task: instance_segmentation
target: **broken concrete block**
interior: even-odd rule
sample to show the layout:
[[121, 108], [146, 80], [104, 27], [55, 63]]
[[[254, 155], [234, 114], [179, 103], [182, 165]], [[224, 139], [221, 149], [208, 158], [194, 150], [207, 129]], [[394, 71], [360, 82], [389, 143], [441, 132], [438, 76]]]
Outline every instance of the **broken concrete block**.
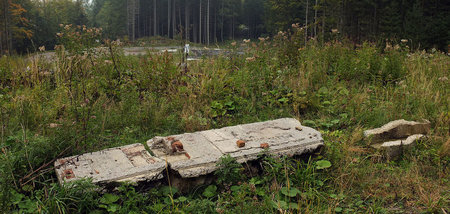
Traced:
[[107, 183], [125, 181], [129, 181], [136, 182], [146, 180], [153, 180], [162, 178], [162, 172], [166, 167], [165, 162], [158, 158], [151, 156], [142, 144], [133, 144], [126, 146], [113, 148], [91, 153], [59, 159], [55, 163], [55, 171], [60, 182], [71, 181], [77, 180], [83, 178], [92, 178], [94, 183]]
[[387, 158], [393, 158], [400, 155], [405, 151], [410, 149], [415, 146], [416, 141], [424, 138], [425, 136], [421, 134], [416, 134], [410, 136], [405, 139], [392, 141], [388, 141], [383, 143], [375, 144], [372, 145], [372, 147], [381, 150]]
[[382, 142], [388, 140], [405, 138], [411, 135], [418, 134], [424, 134], [424, 135], [428, 133], [430, 129], [430, 122], [427, 120], [423, 120], [422, 122], [408, 121], [402, 119], [400, 120], [392, 121], [382, 126], [382, 127], [364, 131], [364, 136], [369, 139], [369, 143], [372, 144]]
[[[187, 134], [175, 135], [166, 138], [160, 137], [156, 137], [151, 140], [147, 141], [149, 147], [154, 154], [167, 162], [170, 166], [170, 168], [178, 173], [183, 177], [195, 177], [213, 172], [216, 168], [215, 162], [223, 155], [215, 146], [211, 145], [211, 142], [202, 135], [198, 133], [185, 133]], [[180, 141], [183, 145], [183, 151], [172, 153], [172, 148], [171, 147], [172, 141]]]

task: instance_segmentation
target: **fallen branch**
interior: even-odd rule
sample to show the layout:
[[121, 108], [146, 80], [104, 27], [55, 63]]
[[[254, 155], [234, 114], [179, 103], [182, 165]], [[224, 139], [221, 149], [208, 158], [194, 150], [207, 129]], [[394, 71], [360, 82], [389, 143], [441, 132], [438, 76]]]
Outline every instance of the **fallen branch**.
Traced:
[[[55, 158], [48, 162], [42, 165], [38, 168], [32, 172], [20, 179], [19, 178], [20, 185], [21, 187], [25, 185], [32, 180], [33, 180], [38, 176], [42, 174], [42, 173], [39, 174], [28, 180], [27, 182], [23, 183], [22, 184], [23, 180], [24, 180], [30, 177], [36, 173], [37, 172], [41, 170], [57, 160], [60, 157], [70, 148], [72, 147], [70, 146], [69, 146], [58, 154]], [[54, 168], [53, 166], [52, 168]]]

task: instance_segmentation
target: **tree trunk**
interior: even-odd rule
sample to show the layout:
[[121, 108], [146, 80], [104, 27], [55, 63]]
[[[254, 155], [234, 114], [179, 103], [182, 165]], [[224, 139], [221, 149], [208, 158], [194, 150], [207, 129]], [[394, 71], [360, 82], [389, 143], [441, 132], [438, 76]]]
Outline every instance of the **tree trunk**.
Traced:
[[225, 41], [224, 40], [224, 0], [222, 0], [222, 7], [221, 14], [222, 12], [221, 16], [222, 14], [221, 21], [221, 42]]
[[308, 30], [308, 16], [309, 4], [309, 0], [307, 0], [306, 3], [305, 18], [305, 48], [307, 44]]
[[171, 5], [171, 0], [166, 1], [168, 2], [168, 8], [167, 6], [168, 10], [167, 12], [168, 18], [167, 16], [168, 21], [167, 30], [167, 37], [171, 38], [170, 37], [170, 25], [171, 21], [170, 23], [171, 19], [170, 21], [171, 15], [171, 10], [170, 3]]
[[171, 19], [172, 23], [172, 37], [173, 39], [176, 35], [176, 0], [173, 0], [172, 9], [172, 21]]
[[153, 25], [154, 23], [153, 28], [153, 34], [155, 37], [158, 33], [157, 32], [157, 15], [156, 11], [157, 11], [156, 5], [157, 7], [156, 2], [158, 0], [153, 0]]
[[199, 7], [199, 43], [202, 43], [202, 0], [200, 0]]
[[189, 27], [190, 23], [189, 14], [189, 9], [188, 0], [185, 0], [185, 25], [184, 29], [185, 33], [185, 38], [186, 42], [188, 42], [190, 38], [190, 31]]
[[316, 0], [315, 3], [314, 12], [315, 10], [314, 19], [314, 38], [316, 38], [317, 34], [317, 23], [318, 25], [317, 21], [317, 17], [318, 7], [317, 9], [318, 5], [318, 0]]
[[210, 38], [210, 28], [209, 30], [210, 26], [209, 27], [210, 23], [210, 0], [208, 0], [207, 3], [207, 18], [206, 31], [206, 35], [207, 45], [211, 44], [210, 43], [209, 36]]
[[324, 6], [322, 20], [322, 43], [326, 42], [325, 41], [324, 38], [325, 32], [324, 34], [325, 30], [325, 26], [326, 14], [326, 6]]
[[218, 13], [217, 8], [217, 4], [214, 4], [214, 42], [217, 43], [217, 11]]

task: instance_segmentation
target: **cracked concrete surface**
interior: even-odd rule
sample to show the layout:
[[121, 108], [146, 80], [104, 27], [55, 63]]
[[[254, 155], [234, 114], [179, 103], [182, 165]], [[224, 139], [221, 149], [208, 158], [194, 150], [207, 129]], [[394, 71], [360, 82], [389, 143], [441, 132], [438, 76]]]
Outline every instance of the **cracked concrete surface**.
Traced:
[[154, 180], [162, 178], [161, 172], [165, 169], [166, 162], [156, 157], [152, 157], [142, 144], [132, 144], [126, 146], [113, 148], [91, 153], [59, 159], [55, 162], [55, 171], [60, 182], [77, 180], [83, 178], [92, 178], [93, 183], [104, 183], [125, 181], [128, 180], [133, 181]]

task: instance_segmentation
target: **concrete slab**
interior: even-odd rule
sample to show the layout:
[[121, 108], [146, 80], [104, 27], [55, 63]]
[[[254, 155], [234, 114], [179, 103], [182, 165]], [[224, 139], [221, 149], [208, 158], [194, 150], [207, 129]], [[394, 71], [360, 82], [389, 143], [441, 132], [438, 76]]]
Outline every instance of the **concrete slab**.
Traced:
[[[176, 175], [183, 179], [196, 178], [214, 172], [217, 168], [217, 164], [222, 156], [227, 155], [234, 156], [239, 163], [257, 159], [259, 154], [265, 151], [277, 155], [296, 155], [313, 151], [324, 144], [320, 133], [312, 128], [301, 126], [300, 122], [290, 117], [270, 121], [253, 123], [191, 133], [162, 137], [155, 137], [146, 142], [150, 149], [155, 156], [151, 156], [141, 144], [134, 144], [66, 158], [60, 159], [55, 162], [56, 173], [60, 182], [76, 180], [82, 178], [92, 178], [94, 183], [102, 183], [124, 181], [132, 181], [155, 180], [163, 178], [163, 172], [166, 166]], [[238, 147], [237, 141], [242, 147]]]
[[91, 153], [59, 159], [55, 163], [55, 168], [57, 176], [60, 182], [71, 181], [77, 180], [83, 178], [92, 178], [94, 183], [105, 183], [125, 181], [132, 181], [134, 182], [146, 180], [153, 180], [162, 178], [162, 172], [166, 166], [166, 162], [156, 157], [151, 156], [142, 144], [133, 144], [126, 146], [113, 148]]

